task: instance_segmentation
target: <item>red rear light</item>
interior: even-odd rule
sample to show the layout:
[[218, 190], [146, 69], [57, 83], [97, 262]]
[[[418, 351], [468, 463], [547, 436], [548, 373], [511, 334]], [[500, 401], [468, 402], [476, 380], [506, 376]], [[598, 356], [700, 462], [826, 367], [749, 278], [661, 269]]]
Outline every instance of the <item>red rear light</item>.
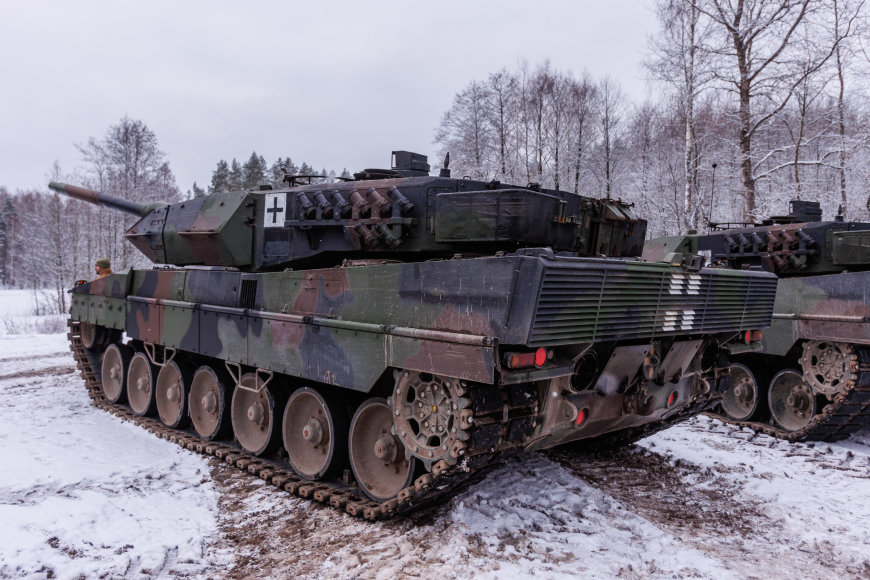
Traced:
[[575, 422], [575, 426], [581, 426], [587, 419], [589, 415], [588, 409], [584, 408], [578, 412]]
[[742, 335], [742, 339], [745, 344], [749, 344], [754, 341], [761, 341], [763, 338], [763, 330], [745, 330]]
[[532, 367], [533, 366], [541, 367], [545, 364], [549, 357], [548, 351], [544, 348], [540, 348], [535, 351], [522, 353], [512, 352], [505, 353], [505, 358], [506, 366], [511, 369]]

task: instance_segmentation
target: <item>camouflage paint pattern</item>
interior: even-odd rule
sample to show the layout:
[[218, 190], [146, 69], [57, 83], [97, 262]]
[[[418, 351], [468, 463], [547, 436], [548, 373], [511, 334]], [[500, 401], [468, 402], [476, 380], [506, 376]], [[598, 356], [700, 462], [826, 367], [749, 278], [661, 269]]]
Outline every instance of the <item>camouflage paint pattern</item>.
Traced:
[[70, 311], [71, 315], [74, 319], [101, 325], [114, 329], [124, 329], [126, 325], [127, 296], [128, 292], [127, 285], [129, 277], [127, 274], [112, 274], [78, 286], [72, 293]]
[[866, 289], [870, 283], [870, 272], [852, 272], [847, 275], [841, 274], [780, 279], [772, 326], [765, 334], [765, 352], [785, 356], [798, 340], [823, 340], [870, 345], [870, 306], [866, 298]]
[[[125, 236], [154, 263], [230, 267], [245, 271], [266, 271], [292, 267], [311, 268], [338, 265], [347, 259], [398, 259], [404, 261], [450, 257], [458, 253], [489, 255], [529, 246], [546, 247], [583, 256], [631, 256], [639, 254], [647, 224], [634, 216], [627, 205], [615, 200], [600, 200], [558, 191], [543, 191], [536, 187], [501, 187], [499, 183], [426, 176], [409, 170], [410, 175], [388, 179], [294, 186], [285, 189], [219, 193], [177, 203], [135, 207], [142, 217]], [[126, 210], [128, 202], [72, 186], [52, 183], [51, 188], [83, 200]]]
[[[759, 294], [773, 296], [776, 281], [771, 275], [709, 270], [690, 272], [667, 264], [595, 259], [561, 258], [544, 251], [529, 255], [363, 266], [256, 274], [214, 270], [161, 270], [132, 272], [124, 326], [130, 338], [368, 393], [388, 368], [402, 368], [489, 383], [501, 372], [496, 345], [547, 347], [614, 340], [654, 340], [685, 335], [766, 326], [771, 316], [771, 301], [758, 300]], [[258, 286], [253, 309], [239, 305], [239, 286], [246, 281]], [[101, 324], [96, 314], [105, 298], [89, 296], [88, 319]]]

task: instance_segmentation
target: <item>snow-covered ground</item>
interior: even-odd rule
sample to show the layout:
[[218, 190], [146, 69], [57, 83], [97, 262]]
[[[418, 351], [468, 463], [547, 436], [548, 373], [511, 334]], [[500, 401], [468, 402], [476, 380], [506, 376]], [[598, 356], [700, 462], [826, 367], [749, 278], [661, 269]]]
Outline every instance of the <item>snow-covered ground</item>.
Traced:
[[698, 418], [607, 456], [587, 456], [563, 449], [510, 462], [446, 504], [400, 520], [370, 523], [289, 495], [214, 460], [193, 454], [90, 406], [63, 334], [0, 335], [0, 577], [181, 577], [444, 578], [591, 577], [654, 578], [870, 578], [870, 433], [864, 432], [837, 444], [791, 444], [741, 430], [706, 417]]
[[171, 571], [195, 575], [228, 561], [228, 554], [211, 549], [218, 532], [217, 511], [218, 493], [205, 462], [156, 437], [144, 437], [141, 430], [91, 407], [63, 335], [0, 336], [0, 538], [0, 577], [46, 577], [53, 572], [60, 577], [151, 576]]
[[65, 316], [61, 314], [35, 316], [36, 313], [43, 314], [48, 311], [54, 304], [54, 297], [51, 291], [45, 290], [0, 290], [0, 336], [13, 334], [15, 335], [29, 333], [54, 333], [59, 332], [65, 328]]

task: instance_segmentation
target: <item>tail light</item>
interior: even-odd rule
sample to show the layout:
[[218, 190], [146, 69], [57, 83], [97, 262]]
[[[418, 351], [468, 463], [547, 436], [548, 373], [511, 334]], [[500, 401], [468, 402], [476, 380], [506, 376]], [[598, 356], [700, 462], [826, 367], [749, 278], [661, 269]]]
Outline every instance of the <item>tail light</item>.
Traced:
[[743, 334], [743, 341], [745, 344], [749, 344], [754, 341], [761, 341], [763, 338], [763, 330], [746, 330]]
[[544, 348], [540, 348], [531, 352], [509, 352], [505, 354], [505, 363], [507, 367], [512, 369], [534, 367], [542, 367], [553, 354]]

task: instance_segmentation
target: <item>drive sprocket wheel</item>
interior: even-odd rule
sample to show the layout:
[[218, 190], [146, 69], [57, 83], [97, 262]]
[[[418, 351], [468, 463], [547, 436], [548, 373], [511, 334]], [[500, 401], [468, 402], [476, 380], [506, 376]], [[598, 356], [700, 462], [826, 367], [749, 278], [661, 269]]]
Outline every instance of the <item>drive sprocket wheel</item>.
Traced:
[[460, 419], [460, 412], [470, 406], [470, 400], [465, 397], [466, 389], [458, 379], [425, 373], [402, 371], [397, 378], [392, 398], [397, 436], [408, 451], [428, 465], [442, 459], [451, 464], [456, 463], [469, 436]]
[[800, 359], [804, 380], [817, 392], [830, 397], [838, 393], [843, 392], [854, 385], [857, 378], [858, 360], [857, 355], [850, 344], [830, 341], [807, 341], [803, 347], [803, 355]]

